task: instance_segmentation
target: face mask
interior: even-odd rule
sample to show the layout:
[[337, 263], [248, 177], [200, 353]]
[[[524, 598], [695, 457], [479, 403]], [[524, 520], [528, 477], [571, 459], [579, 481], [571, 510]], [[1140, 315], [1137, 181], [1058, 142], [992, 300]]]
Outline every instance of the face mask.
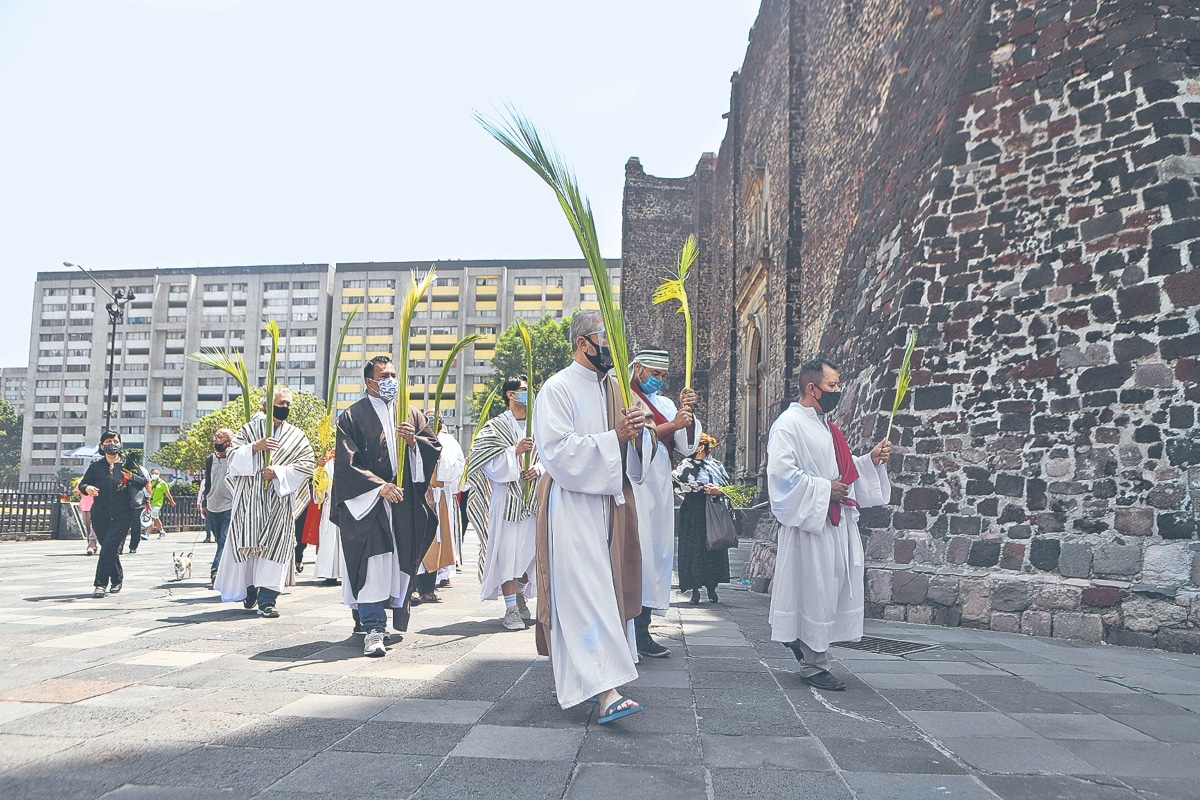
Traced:
[[392, 377], [388, 377], [377, 382], [379, 396], [387, 403], [393, 402], [398, 395], [398, 382], [396, 378]]
[[109, 442], [103, 445], [102, 449], [105, 454], [111, 455], [120, 454], [122, 449], [121, 444], [114, 442]]
[[600, 346], [590, 338], [590, 336], [583, 337], [596, 348], [598, 352], [594, 354], [588, 353], [584, 355], [595, 369], [603, 374], [609, 372], [613, 367], [610, 346]]
[[228, 443], [215, 443], [214, 448], [216, 452], [225, 452], [228, 447]]
[[523, 390], [516, 393], [516, 402], [523, 405], [527, 405], [528, 397], [528, 390]]
[[823, 413], [827, 414], [834, 410], [840, 401], [842, 392], [824, 391], [822, 395], [817, 401]]
[[285, 407], [273, 406], [273, 416], [276, 421], [284, 421], [289, 417], [290, 407]]
[[151, 475], [151, 480], [155, 480], [153, 481], [159, 480], [160, 476], [159, 474], [153, 473]]
[[657, 376], [652, 375], [648, 375], [640, 384], [640, 387], [645, 394], [654, 394], [660, 391], [665, 386], [665, 381]]

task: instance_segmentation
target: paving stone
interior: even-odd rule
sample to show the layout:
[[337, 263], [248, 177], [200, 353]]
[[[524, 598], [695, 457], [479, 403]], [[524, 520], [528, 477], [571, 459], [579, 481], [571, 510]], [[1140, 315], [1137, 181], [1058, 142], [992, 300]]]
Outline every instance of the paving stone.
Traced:
[[413, 698], [406, 698], [392, 703], [375, 717], [374, 721], [423, 722], [434, 720], [444, 723], [463, 724], [475, 724], [492, 706], [492, 702], [463, 700], [436, 700]]
[[633, 770], [623, 766], [602, 764], [581, 764], [577, 769], [563, 800], [611, 800], [618, 797], [624, 800], [693, 800], [707, 796], [704, 770], [699, 767], [646, 766]]
[[205, 746], [169, 758], [170, 769], [155, 768], [131, 773], [133, 783], [144, 776], [164, 785], [236, 789], [266, 788], [312, 757], [309, 751], [259, 747], [248, 748], [238, 747]]
[[1000, 746], [995, 738], [989, 736], [984, 738], [946, 737], [941, 742], [960, 759], [976, 769], [991, 773], [1028, 774], [1056, 773], [1061, 774], [1086, 774], [1095, 771], [1095, 767], [1060, 744], [1041, 738], [1021, 738], [1003, 739]]
[[867, 740], [824, 738], [822, 742], [831, 754], [840, 769], [853, 772], [878, 771], [901, 773], [934, 774], [963, 774], [964, 770], [952, 760], [927, 742], [909, 739]]
[[1062, 714], [1010, 713], [1012, 718], [1038, 735], [1050, 739], [1079, 739], [1113, 741], [1147, 741], [1150, 737], [1103, 715], [1093, 714]]
[[1137, 777], [1183, 779], [1195, 781], [1200, 779], [1200, 749], [1191, 744], [1165, 744], [1157, 742], [1124, 742], [1114, 747], [1111, 743], [1099, 741], [1063, 741], [1062, 745], [1092, 765], [1094, 770], [1118, 777]]
[[710, 770], [714, 800], [848, 800], [853, 796], [836, 774], [823, 772], [814, 773], [792, 770], [771, 770], [728, 768], [714, 768]]
[[1038, 713], [1063, 713], [1067, 714], [1088, 713], [1089, 709], [1058, 694], [1046, 691], [1031, 691], [1016, 695], [1007, 692], [975, 691], [975, 696], [995, 710], [1007, 713], [1011, 712]]
[[648, 733], [620, 730], [610, 730], [606, 727], [594, 726], [588, 730], [579, 753], [579, 763], [604, 763], [634, 765], [687, 765], [702, 763], [701, 738], [695, 735]]
[[569, 760], [574, 759], [584, 734], [578, 727], [570, 730], [543, 728], [520, 728], [478, 724], [461, 740], [450, 754], [456, 757], [487, 758], [503, 758], [527, 760]]
[[1003, 800], [1047, 800], [1051, 798], [1058, 800], [1142, 800], [1138, 794], [1123, 787], [1103, 784], [1095, 780], [1065, 776], [985, 775], [979, 779]]
[[317, 694], [311, 694], [279, 708], [270, 713], [277, 715], [295, 717], [332, 718], [362, 720], [369, 719], [390, 706], [394, 701], [387, 697], [371, 697]]
[[327, 748], [348, 735], [360, 725], [359, 720], [335, 718], [308, 718], [297, 716], [269, 715], [244, 724], [235, 730], [216, 737], [215, 744], [238, 747], [267, 747], [303, 750], [315, 753]]
[[1129, 714], [1136, 715], [1152, 714], [1157, 715], [1188, 714], [1189, 712], [1173, 704], [1152, 696], [1140, 693], [1061, 693], [1062, 697], [1094, 711], [1108, 716]]
[[929, 711], [949, 711], [982, 712], [991, 710], [987, 705], [969, 692], [959, 690], [891, 689], [880, 692], [900, 710]]
[[749, 767], [795, 769], [809, 771], [833, 770], [832, 766], [816, 739], [807, 736], [793, 737], [746, 735], [737, 736], [701, 734], [704, 754], [704, 763], [710, 767]]
[[1167, 742], [1200, 743], [1200, 715], [1163, 714], [1159, 715], [1113, 715], [1112, 720], [1145, 734], [1159, 741]]
[[997, 739], [1020, 738], [1037, 738], [1039, 735], [1012, 718], [998, 712], [918, 711], [910, 711], [906, 714], [926, 732], [938, 739], [976, 736], [985, 730], [989, 736]]
[[332, 797], [343, 796], [388, 798], [403, 797], [415, 791], [440, 764], [441, 758], [425, 756], [334, 751], [327, 751], [318, 754], [289, 773], [272, 786], [274, 791], [293, 792], [303, 791]]
[[932, 798], [943, 798], [947, 800], [995, 800], [995, 795], [982, 785], [974, 777], [962, 775], [905, 775], [848, 772], [843, 776], [855, 792], [856, 800], [928, 800]]
[[451, 757], [445, 760], [413, 796], [412, 800], [540, 800], [561, 800], [573, 770], [571, 762], [537, 761], [526, 761], [498, 759], [460, 758]]
[[594, 704], [581, 703], [569, 709], [562, 709], [548, 692], [538, 698], [528, 699], [523, 698], [509, 699], [508, 695], [495, 703], [479, 721], [483, 724], [500, 726], [552, 728], [576, 728], [587, 723], [593, 714]]

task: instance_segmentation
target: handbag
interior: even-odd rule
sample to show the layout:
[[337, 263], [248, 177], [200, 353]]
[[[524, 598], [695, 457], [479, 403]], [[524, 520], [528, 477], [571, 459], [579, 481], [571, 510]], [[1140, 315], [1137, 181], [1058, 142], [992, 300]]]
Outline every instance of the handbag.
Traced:
[[705, 505], [706, 515], [706, 542], [708, 550], [719, 550], [732, 548], [738, 546], [738, 537], [732, 514], [723, 499], [708, 500]]

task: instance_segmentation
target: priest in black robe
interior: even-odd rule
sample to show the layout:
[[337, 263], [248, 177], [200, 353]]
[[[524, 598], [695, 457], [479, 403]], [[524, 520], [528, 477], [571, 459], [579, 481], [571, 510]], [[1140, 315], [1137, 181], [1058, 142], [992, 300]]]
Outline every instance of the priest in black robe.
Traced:
[[[437, 519], [426, 491], [440, 455], [440, 445], [419, 409], [411, 408], [407, 422], [395, 426], [398, 391], [395, 366], [387, 356], [377, 356], [364, 366], [367, 395], [341, 414], [337, 424], [330, 520], [341, 529], [343, 564], [343, 600], [353, 609], [366, 636], [364, 654], [378, 657], [385, 654], [386, 608], [393, 608], [393, 625], [399, 630], [407, 630], [409, 619], [409, 587], [422, 558], [436, 535]], [[405, 447], [404, 475], [399, 487], [396, 482], [399, 447]]]

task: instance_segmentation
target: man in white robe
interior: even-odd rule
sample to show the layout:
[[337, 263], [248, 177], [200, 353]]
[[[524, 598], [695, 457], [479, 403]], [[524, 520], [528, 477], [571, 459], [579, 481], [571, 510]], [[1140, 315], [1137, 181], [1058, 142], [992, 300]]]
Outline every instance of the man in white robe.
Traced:
[[868, 453], [853, 458], [840, 430], [826, 418], [840, 399], [840, 376], [833, 362], [817, 358], [803, 364], [800, 371], [801, 398], [789, 406], [772, 425], [768, 442], [768, 487], [772, 512], [780, 524], [769, 617], [773, 640], [784, 643], [802, 664], [800, 672], [803, 682], [824, 690], [841, 691], [845, 685], [829, 672], [828, 646], [835, 641], [857, 641], [862, 637], [864, 610], [864, 573], [863, 550], [857, 524], [858, 508], [887, 504], [890, 499], [890, 484], [885, 465], [890, 455], [890, 442], [883, 440]]
[[644, 482], [633, 487], [637, 510], [639, 539], [642, 555], [642, 613], [635, 621], [636, 645], [639, 655], [656, 658], [669, 657], [672, 651], [653, 639], [649, 631], [652, 611], [661, 614], [669, 607], [674, 555], [674, 495], [672, 479], [672, 449], [686, 457], [694, 453], [703, 430], [691, 413], [697, 397], [693, 389], [686, 387], [680, 392], [680, 408], [662, 392], [668, 374], [669, 360], [667, 351], [652, 347], [641, 351], [632, 358], [632, 385], [636, 404], [646, 413], [647, 425], [655, 425], [658, 441], [658, 452], [647, 469]]
[[[530, 581], [535, 567], [536, 537], [535, 501], [527, 489], [530, 483], [536, 484], [542, 472], [533, 439], [526, 436], [528, 383], [523, 375], [507, 378], [501, 389], [508, 408], [505, 412], [485, 423], [473, 445], [468, 474], [480, 491], [489, 497], [483, 537], [488, 543], [485, 555], [480, 590], [481, 602], [504, 598], [506, 611], [501, 625], [508, 630], [525, 630], [525, 621], [532, 618], [525, 599], [536, 596], [536, 581]], [[530, 459], [530, 467], [524, 467], [526, 457]]]
[[[430, 586], [417, 588], [433, 593], [434, 589], [448, 587], [460, 557], [461, 528], [456, 496], [460, 490], [465, 466], [465, 455], [456, 438], [443, 428], [437, 432], [437, 440], [442, 447], [430, 486], [434, 509], [438, 522], [436, 538], [423, 558], [423, 571], [434, 576]], [[437, 424], [433, 409], [428, 409], [425, 414], [431, 425]]]
[[326, 478], [323, 494], [319, 500], [321, 509], [318, 545], [315, 566], [316, 577], [323, 579], [325, 585], [337, 585], [342, 579], [341, 565], [342, 559], [340, 529], [330, 518], [332, 487], [335, 467], [334, 456], [335, 451], [331, 450], [326, 456], [323, 464], [319, 463], [317, 468], [325, 472]]
[[538, 625], [542, 648], [550, 652], [558, 702], [564, 710], [596, 696], [602, 709], [601, 724], [641, 710], [643, 706], [621, 696], [618, 687], [637, 678], [630, 620], [640, 612], [640, 555], [636, 541], [636, 515], [627, 513], [626, 473], [633, 483], [641, 482], [646, 464], [654, 454], [654, 440], [645, 429], [645, 415], [638, 409], [620, 408], [620, 392], [615, 377], [608, 374], [612, 364], [600, 313], [584, 309], [573, 316], [570, 333], [574, 351], [573, 363], [547, 380], [539, 392], [534, 421], [534, 437], [545, 473], [538, 487], [538, 588], [545, 596], [538, 601]]
[[[266, 437], [266, 416], [262, 413], [256, 414], [236, 435], [229, 450], [227, 481], [232, 493], [230, 524], [213, 585], [225, 602], [241, 600], [248, 611], [258, 605], [258, 615], [270, 618], [279, 617], [276, 601], [289, 576], [294, 557], [297, 492], [305, 487], [313, 474], [314, 454], [304, 433], [287, 421], [293, 394], [286, 386], [276, 386], [272, 411], [275, 421], [273, 435]], [[264, 453], [270, 453], [270, 464], [264, 467]]]

